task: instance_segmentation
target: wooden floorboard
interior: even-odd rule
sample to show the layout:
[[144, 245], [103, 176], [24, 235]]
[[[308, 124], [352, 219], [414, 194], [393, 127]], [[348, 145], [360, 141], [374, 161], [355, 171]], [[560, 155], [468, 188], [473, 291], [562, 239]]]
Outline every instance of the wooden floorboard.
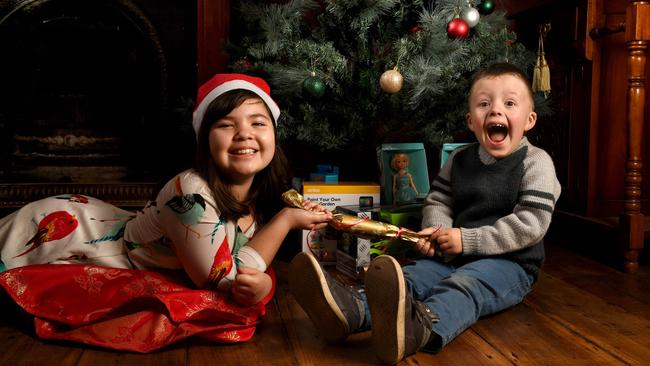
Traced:
[[593, 346], [589, 340], [583, 338], [553, 319], [546, 316], [525, 303], [517, 306], [497, 316], [483, 319], [476, 324], [473, 328], [482, 338], [496, 349], [513, 364], [534, 365], [611, 365], [624, 364], [617, 358], [602, 349]]
[[[575, 253], [558, 242], [547, 246], [547, 260], [538, 283], [522, 304], [501, 313], [482, 319], [454, 340], [439, 354], [418, 353], [402, 360], [401, 365], [650, 365], [650, 296], [650, 268], [642, 265], [638, 273], [627, 274]], [[219, 345], [195, 338], [150, 354], [124, 353], [60, 342], [50, 342], [37, 339], [12, 314], [0, 318], [0, 365], [50, 365], [55, 359], [57, 365], [72, 366], [117, 365], [134, 366], [270, 365], [378, 365], [370, 347], [370, 332], [354, 335], [344, 344], [333, 346], [325, 343], [288, 290], [286, 263], [276, 265], [279, 281], [276, 296], [252, 341], [236, 345]], [[6, 297], [0, 297], [3, 313], [10, 308]]]
[[186, 362], [186, 355], [187, 351], [185, 346], [181, 342], [181, 346], [173, 346], [162, 352], [157, 352], [149, 354], [124, 353], [120, 352], [89, 349], [85, 350], [79, 359], [77, 366], [120, 365], [157, 366], [167, 366], [184, 365]]

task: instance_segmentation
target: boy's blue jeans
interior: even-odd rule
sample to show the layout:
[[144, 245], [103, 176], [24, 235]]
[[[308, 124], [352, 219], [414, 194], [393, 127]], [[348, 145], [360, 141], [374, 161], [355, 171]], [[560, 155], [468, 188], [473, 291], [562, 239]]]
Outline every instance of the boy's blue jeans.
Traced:
[[[431, 329], [440, 337], [439, 344], [427, 350], [436, 352], [483, 316], [501, 311], [520, 303], [526, 294], [530, 292], [534, 280], [516, 263], [505, 259], [493, 258], [484, 258], [464, 264], [458, 267], [429, 258], [423, 258], [402, 267], [408, 288], [413, 298], [422, 302], [441, 319]], [[366, 329], [372, 325], [368, 315], [364, 323]], [[366, 301], [366, 314], [369, 314]]]

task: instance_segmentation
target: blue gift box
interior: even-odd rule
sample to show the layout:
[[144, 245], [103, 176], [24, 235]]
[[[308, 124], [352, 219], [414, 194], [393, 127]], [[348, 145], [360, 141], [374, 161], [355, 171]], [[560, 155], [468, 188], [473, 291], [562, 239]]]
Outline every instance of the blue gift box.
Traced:
[[317, 167], [317, 171], [313, 173], [310, 173], [309, 177], [309, 181], [318, 182], [330, 183], [334, 183], [338, 182], [338, 178], [339, 168], [338, 166], [324, 165], [319, 164]]
[[461, 146], [463, 146], [467, 144], [468, 143], [444, 143], [442, 146], [440, 158], [440, 168], [444, 165], [452, 151]]

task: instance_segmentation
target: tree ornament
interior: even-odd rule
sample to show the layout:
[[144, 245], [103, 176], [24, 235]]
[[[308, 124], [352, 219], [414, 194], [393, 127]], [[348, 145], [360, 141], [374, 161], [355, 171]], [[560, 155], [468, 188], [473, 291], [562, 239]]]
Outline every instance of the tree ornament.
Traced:
[[416, 24], [416, 25], [410, 28], [410, 32], [411, 34], [415, 34], [421, 31], [422, 28], [421, 27], [419, 24]]
[[305, 79], [302, 84], [303, 90], [311, 97], [318, 99], [322, 97], [325, 93], [326, 87], [324, 83], [320, 78], [316, 77], [316, 73], [312, 71], [310, 76]]
[[546, 98], [551, 91], [550, 80], [550, 70], [545, 56], [544, 45], [544, 37], [550, 29], [550, 23], [539, 26], [539, 32], [538, 49], [536, 63], [534, 67], [532, 87], [533, 91], [538, 91], [543, 93]]
[[469, 27], [467, 23], [462, 19], [460, 17], [456, 17], [448, 23], [447, 28], [447, 33], [450, 38], [463, 39], [468, 37], [469, 33]]
[[392, 94], [396, 93], [400, 91], [403, 85], [403, 78], [396, 66], [395, 68], [386, 71], [381, 75], [380, 80], [380, 85], [383, 90], [388, 93]]
[[494, 0], [484, 0], [478, 6], [478, 10], [481, 14], [486, 15], [490, 14], [494, 11], [495, 3], [494, 5]]
[[474, 27], [479, 23], [480, 15], [478, 10], [472, 7], [467, 7], [462, 11], [460, 16], [467, 24], [470, 28]]

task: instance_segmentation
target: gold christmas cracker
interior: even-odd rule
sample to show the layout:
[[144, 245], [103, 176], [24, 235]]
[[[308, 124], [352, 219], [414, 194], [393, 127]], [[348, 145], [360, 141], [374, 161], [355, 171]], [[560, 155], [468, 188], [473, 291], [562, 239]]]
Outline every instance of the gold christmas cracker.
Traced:
[[[428, 235], [421, 235], [411, 230], [398, 227], [394, 225], [378, 221], [366, 219], [351, 215], [338, 212], [334, 209], [333, 214], [333, 218], [329, 225], [338, 230], [350, 233], [359, 237], [371, 239], [377, 238], [384, 239], [394, 238], [415, 243], [422, 238], [428, 238]], [[290, 190], [282, 194], [283, 201], [290, 206], [299, 208], [303, 208], [302, 204], [304, 200], [303, 196], [294, 189]]]

